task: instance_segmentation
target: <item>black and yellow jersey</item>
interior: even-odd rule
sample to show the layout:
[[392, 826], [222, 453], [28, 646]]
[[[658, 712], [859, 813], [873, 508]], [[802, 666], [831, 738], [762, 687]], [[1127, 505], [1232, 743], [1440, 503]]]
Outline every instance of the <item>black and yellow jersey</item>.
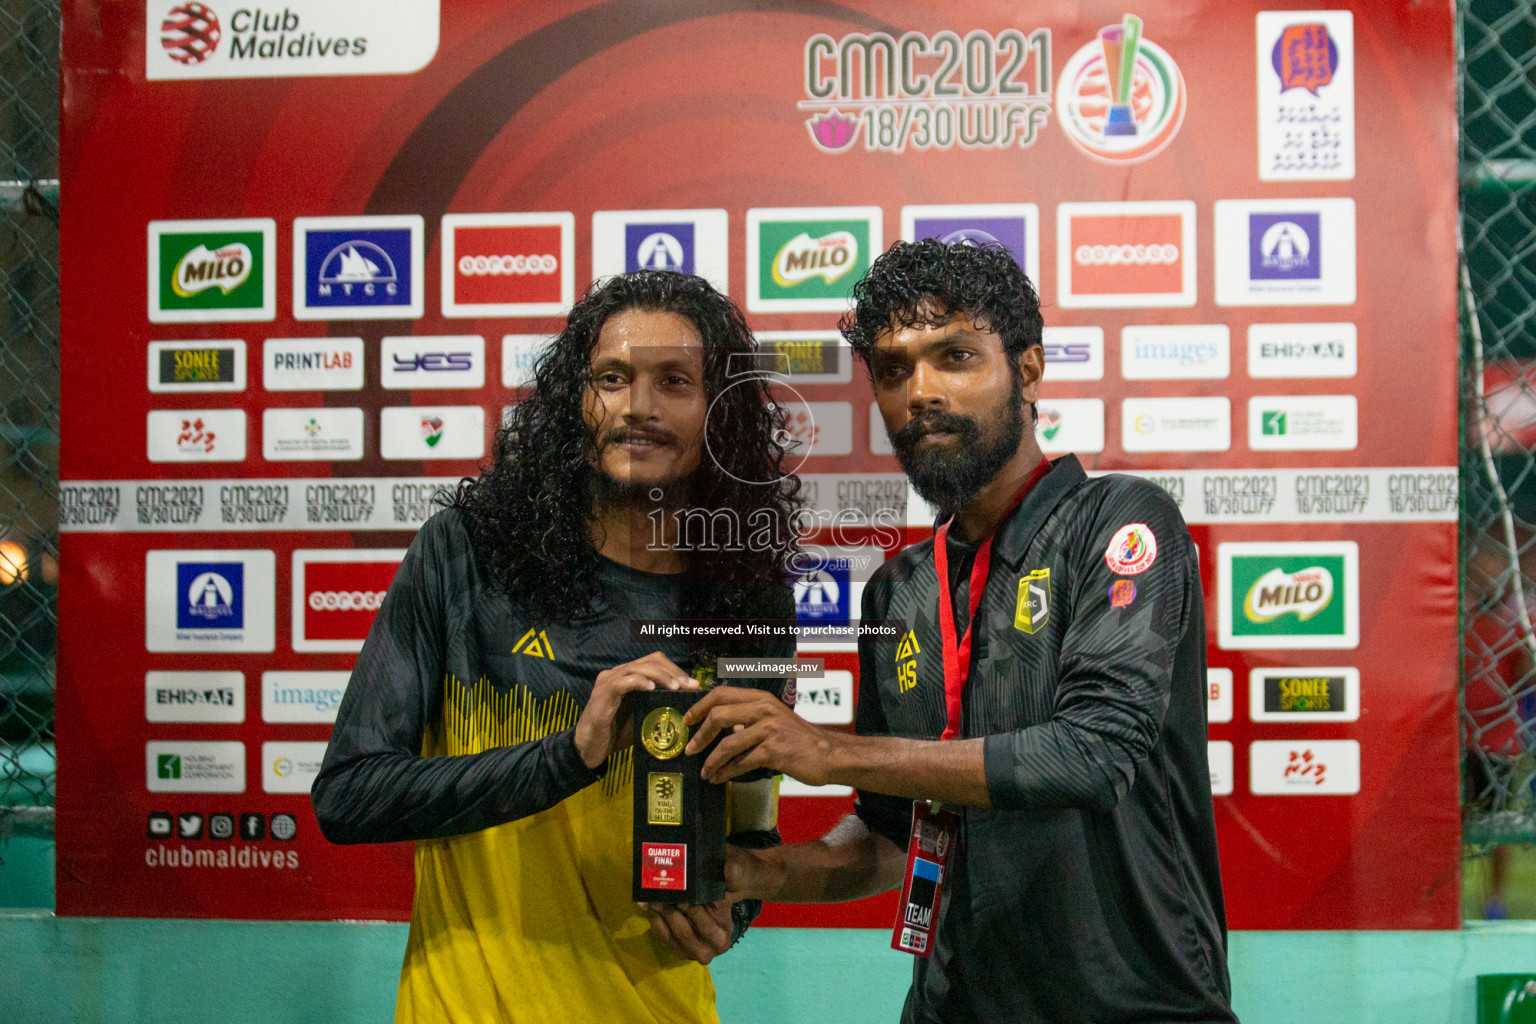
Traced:
[[[654, 1023], [716, 1021], [713, 987], [706, 967], [673, 956], [635, 907], [631, 895], [632, 751], [617, 752], [599, 772], [586, 768], [574, 744], [574, 726], [599, 672], [659, 650], [686, 669], [690, 649], [679, 643], [633, 641], [630, 621], [676, 618], [681, 578], [644, 573], [604, 559], [602, 597], [570, 626], [531, 621], [525, 608], [496, 586], [476, 555], [463, 515], [449, 508], [430, 518], [414, 540], [385, 598], [352, 674], [311, 800], [327, 838], [344, 843], [416, 840], [416, 890], [395, 1015], [398, 1022], [624, 1021]], [[793, 642], [773, 641], [728, 652], [750, 656], [793, 657]], [[784, 586], [782, 619], [792, 617], [792, 596]]]

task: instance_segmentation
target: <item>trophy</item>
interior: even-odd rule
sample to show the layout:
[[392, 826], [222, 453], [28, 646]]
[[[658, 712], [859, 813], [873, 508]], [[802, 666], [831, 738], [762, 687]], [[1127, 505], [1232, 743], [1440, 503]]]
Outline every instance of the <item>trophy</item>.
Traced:
[[1126, 15], [1122, 24], [1101, 29], [1099, 36], [1105, 59], [1105, 69], [1111, 95], [1111, 103], [1103, 132], [1107, 136], [1135, 135], [1137, 131], [1132, 105], [1134, 78], [1142, 25], [1140, 19], [1133, 15]]
[[683, 754], [691, 732], [682, 718], [690, 707], [704, 696], [707, 690], [658, 690], [629, 693], [624, 699], [636, 731], [634, 756], [633, 898], [637, 902], [704, 904], [724, 898], [727, 820], [726, 784], [704, 782], [699, 773], [711, 747], [694, 755]]

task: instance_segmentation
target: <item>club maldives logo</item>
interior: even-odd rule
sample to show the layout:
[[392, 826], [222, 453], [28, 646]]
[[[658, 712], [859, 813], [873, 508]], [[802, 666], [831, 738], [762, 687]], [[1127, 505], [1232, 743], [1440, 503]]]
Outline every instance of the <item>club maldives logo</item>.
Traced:
[[749, 309], [766, 312], [831, 312], [844, 310], [852, 284], [862, 277], [880, 244], [880, 213], [878, 208], [828, 208], [799, 210], [748, 210], [749, 246]]
[[206, 60], [215, 53], [222, 33], [219, 17], [212, 9], [200, 3], [185, 3], [170, 8], [161, 25], [161, 43], [167, 55], [177, 63], [185, 65], [198, 64]]
[[274, 286], [269, 262], [274, 249], [275, 222], [267, 218], [218, 221], [152, 221], [149, 225], [149, 264], [151, 271], [149, 294], [149, 319], [154, 323], [259, 320], [271, 320], [274, 314]]
[[1218, 570], [1220, 585], [1220, 631], [1222, 647], [1257, 648], [1355, 647], [1358, 641], [1358, 547], [1352, 542], [1322, 542], [1314, 544], [1263, 544], [1229, 543], [1218, 545]]
[[1249, 218], [1250, 260], [1250, 278], [1254, 280], [1318, 280], [1321, 276], [1320, 245], [1320, 214], [1303, 212], [1280, 214], [1252, 213]]
[[1097, 39], [1078, 50], [1065, 64], [1056, 91], [1056, 113], [1069, 140], [1087, 155], [1103, 161], [1118, 163], [1144, 161], [1166, 147], [1178, 132], [1184, 118], [1187, 100], [1186, 86], [1178, 65], [1164, 50], [1142, 36], [1142, 21], [1128, 13], [1119, 24], [1101, 28]]
[[847, 34], [839, 41], [826, 34], [813, 35], [804, 49], [804, 98], [799, 104], [812, 145], [824, 153], [841, 153], [861, 144], [868, 151], [900, 153], [909, 149], [1024, 149], [1034, 144], [1051, 111], [1052, 39], [1049, 28], [1027, 32], [1012, 28], [994, 34], [978, 28], [962, 35], [949, 29], [930, 36], [914, 31], [895, 36], [884, 32]]

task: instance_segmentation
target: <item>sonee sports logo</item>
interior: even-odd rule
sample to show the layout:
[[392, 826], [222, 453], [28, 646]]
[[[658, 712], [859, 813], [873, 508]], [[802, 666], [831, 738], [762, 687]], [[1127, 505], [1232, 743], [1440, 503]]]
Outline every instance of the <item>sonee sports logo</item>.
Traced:
[[161, 25], [161, 43], [168, 56], [177, 63], [189, 65], [201, 63], [215, 53], [222, 34], [219, 18], [213, 10], [200, 3], [174, 5], [167, 13]]

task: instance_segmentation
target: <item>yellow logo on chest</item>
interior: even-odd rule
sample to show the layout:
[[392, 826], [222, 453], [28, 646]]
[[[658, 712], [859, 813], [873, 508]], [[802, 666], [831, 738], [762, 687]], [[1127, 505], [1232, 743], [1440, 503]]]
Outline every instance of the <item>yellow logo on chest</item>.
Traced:
[[514, 646], [511, 653], [516, 654], [522, 654], [533, 657], [554, 660], [553, 650], [548, 637], [544, 631], [530, 628]]
[[917, 685], [917, 665], [916, 656], [921, 652], [914, 630], [908, 630], [902, 637], [895, 656], [899, 692], [905, 693]]

